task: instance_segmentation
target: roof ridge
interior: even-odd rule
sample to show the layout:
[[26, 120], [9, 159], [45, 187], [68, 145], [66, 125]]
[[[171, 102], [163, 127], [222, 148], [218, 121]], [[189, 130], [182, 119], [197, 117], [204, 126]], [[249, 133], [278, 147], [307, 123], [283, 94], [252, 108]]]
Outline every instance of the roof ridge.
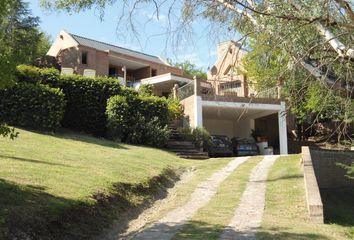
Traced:
[[67, 33], [72, 36], [81, 38], [92, 41], [96, 41], [95, 42], [107, 45], [114, 47], [115, 47], [125, 50], [133, 52], [144, 55], [155, 58], [160, 59], [158, 56], [152, 55], [145, 53], [130, 49], [119, 46], [112, 44], [100, 41], [90, 38], [85, 37], [71, 33]]

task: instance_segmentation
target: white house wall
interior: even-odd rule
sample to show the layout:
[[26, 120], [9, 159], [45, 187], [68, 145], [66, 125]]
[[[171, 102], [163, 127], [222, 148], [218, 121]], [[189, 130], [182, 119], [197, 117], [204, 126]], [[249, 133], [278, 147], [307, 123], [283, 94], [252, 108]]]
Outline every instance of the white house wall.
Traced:
[[211, 135], [225, 135], [231, 138], [234, 136], [235, 129], [234, 128], [234, 122], [229, 120], [225, 120], [209, 119], [204, 118], [203, 120], [203, 124], [206, 129], [208, 130]]

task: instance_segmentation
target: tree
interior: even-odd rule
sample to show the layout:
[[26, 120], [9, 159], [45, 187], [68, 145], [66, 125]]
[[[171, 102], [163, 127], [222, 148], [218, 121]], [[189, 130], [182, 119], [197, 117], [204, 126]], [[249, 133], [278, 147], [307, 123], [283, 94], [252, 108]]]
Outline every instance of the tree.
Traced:
[[[46, 52], [49, 46], [48, 37], [46, 36], [38, 30], [39, 18], [37, 17], [33, 17], [28, 7], [29, 4], [21, 0], [3, 0], [0, 10], [0, 89], [9, 86], [15, 82], [14, 77], [15, 67], [19, 64], [30, 64], [34, 62], [34, 60]], [[13, 128], [9, 128], [7, 125], [2, 123], [0, 126], [0, 135], [5, 136], [10, 136], [12, 139], [16, 134]]]
[[172, 66], [182, 69], [184, 74], [188, 75], [192, 77], [196, 76], [202, 79], [207, 79], [207, 74], [202, 69], [197, 67], [196, 65], [192, 63], [188, 60], [186, 60], [183, 62], [174, 62], [170, 59], [168, 59], [168, 63]]

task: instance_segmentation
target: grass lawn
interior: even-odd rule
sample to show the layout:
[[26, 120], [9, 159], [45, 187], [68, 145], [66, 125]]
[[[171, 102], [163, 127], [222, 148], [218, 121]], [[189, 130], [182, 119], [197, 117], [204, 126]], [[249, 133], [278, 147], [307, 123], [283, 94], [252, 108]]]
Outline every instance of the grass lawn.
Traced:
[[225, 180], [219, 187], [215, 195], [207, 205], [199, 210], [195, 216], [191, 220], [173, 239], [218, 239], [220, 235], [229, 223], [230, 220], [233, 216], [248, 182], [251, 171], [263, 157], [253, 157], [242, 164], [229, 176]]
[[266, 202], [266, 206], [261, 229], [257, 235], [258, 239], [353, 239], [353, 235], [350, 235], [350, 228], [339, 224], [314, 224], [309, 222], [306, 204], [304, 184], [302, 167], [300, 163], [300, 155], [289, 155], [291, 156], [282, 157], [276, 161], [269, 174], [267, 183]]
[[16, 236], [21, 239], [27, 236], [33, 237], [37, 234], [45, 237], [42, 239], [88, 239], [86, 235], [93, 235], [102, 228], [110, 224], [110, 221], [125, 210], [140, 206], [166, 187], [161, 185], [171, 184], [176, 176], [177, 169], [194, 165], [193, 161], [182, 160], [170, 152], [147, 147], [117, 143], [84, 135], [64, 132], [53, 135], [40, 134], [19, 129], [20, 135], [14, 141], [0, 137], [0, 193], [0, 239], [12, 236]]

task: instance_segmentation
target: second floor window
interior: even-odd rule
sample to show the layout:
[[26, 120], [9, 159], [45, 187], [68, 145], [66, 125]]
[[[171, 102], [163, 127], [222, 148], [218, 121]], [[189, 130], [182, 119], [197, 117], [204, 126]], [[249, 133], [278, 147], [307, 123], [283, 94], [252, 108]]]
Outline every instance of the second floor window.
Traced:
[[82, 52], [81, 59], [81, 63], [83, 64], [87, 64], [88, 53], [86, 52]]

